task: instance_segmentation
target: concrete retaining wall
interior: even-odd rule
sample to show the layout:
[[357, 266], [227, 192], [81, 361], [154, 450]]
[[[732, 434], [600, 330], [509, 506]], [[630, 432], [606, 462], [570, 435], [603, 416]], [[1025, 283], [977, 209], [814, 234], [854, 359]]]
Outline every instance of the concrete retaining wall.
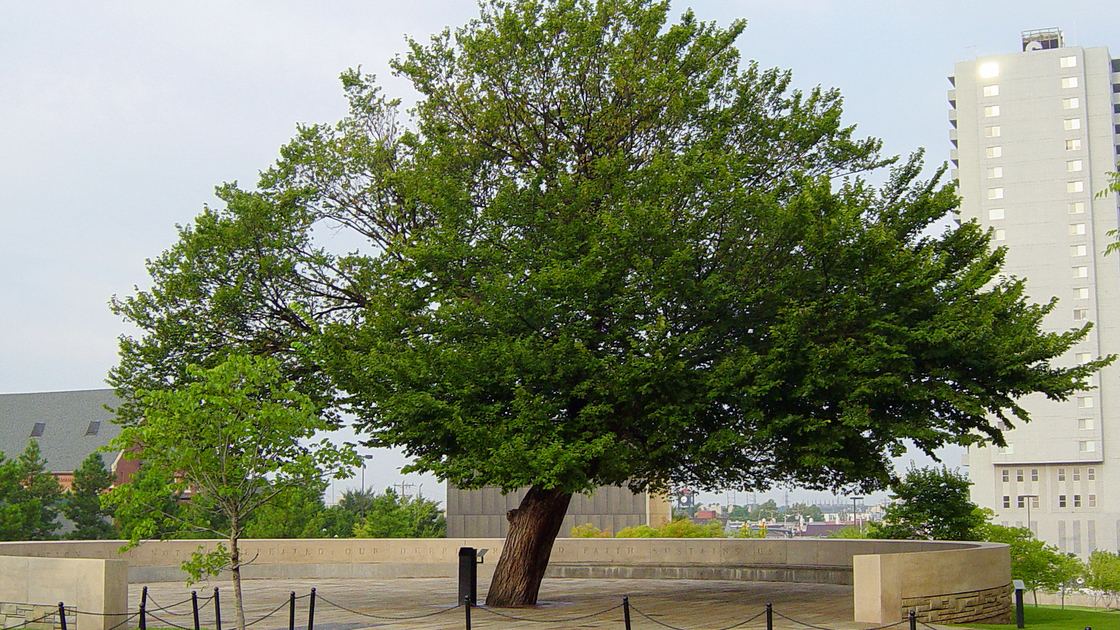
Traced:
[[[549, 577], [612, 577], [638, 579], [714, 579], [853, 584], [856, 621], [884, 624], [899, 621], [913, 608], [924, 621], [974, 622], [988, 619], [995, 623], [1010, 619], [1010, 559], [1006, 545], [983, 543], [908, 541], [792, 539], [558, 539], [553, 549]], [[490, 549], [479, 575], [490, 575], [501, 551], [502, 539], [328, 539], [243, 541], [242, 557], [254, 560], [244, 571], [245, 578], [331, 578], [454, 577], [460, 546]], [[127, 562], [128, 582], [180, 581], [186, 578], [177, 566], [201, 546], [213, 545], [215, 541], [167, 541], [146, 543], [121, 555], [117, 553], [122, 541], [90, 542], [55, 541], [30, 543], [0, 543], [0, 555], [64, 558], [120, 558]]]
[[[0, 556], [0, 602], [39, 605], [57, 610], [57, 602], [64, 602], [67, 607], [73, 607], [82, 612], [99, 614], [78, 614], [76, 618], [76, 630], [106, 630], [123, 621], [127, 613], [127, 562], [120, 560], [72, 559]], [[10, 606], [10, 610], [4, 611], [5, 627], [15, 625], [14, 616], [27, 613]], [[0, 548], [1, 554], [7, 550]]]

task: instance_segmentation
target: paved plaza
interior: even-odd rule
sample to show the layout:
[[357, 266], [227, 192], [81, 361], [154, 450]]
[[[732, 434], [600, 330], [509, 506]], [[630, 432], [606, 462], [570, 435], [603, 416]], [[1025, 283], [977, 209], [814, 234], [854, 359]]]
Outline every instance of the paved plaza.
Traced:
[[[838, 585], [692, 580], [563, 579], [545, 579], [537, 607], [493, 610], [482, 607], [471, 610], [472, 629], [623, 629], [622, 598], [630, 597], [632, 628], [646, 630], [673, 628], [688, 630], [715, 630], [733, 627], [753, 629], [765, 627], [765, 604], [773, 603], [774, 627], [783, 630], [810, 630], [814, 627], [841, 630], [867, 630], [875, 625], [853, 622], [852, 588]], [[453, 630], [465, 628], [465, 610], [454, 607], [457, 586], [454, 578], [415, 578], [407, 579], [345, 579], [245, 580], [246, 619], [258, 630], [278, 630], [289, 626], [289, 593], [294, 591], [298, 597], [295, 627], [307, 629], [309, 590], [316, 587], [315, 630], [356, 630], [364, 628]], [[149, 584], [149, 628], [194, 627], [189, 599], [191, 588], [197, 590], [200, 600], [212, 595], [215, 586], [220, 588], [222, 628], [234, 628], [233, 584], [213, 581], [188, 588], [182, 582]], [[203, 628], [214, 628], [213, 604], [207, 601], [201, 607], [200, 620]], [[131, 585], [129, 609], [135, 611], [139, 607], [142, 585]], [[480, 579], [479, 596], [483, 600], [488, 582]], [[128, 626], [135, 628], [139, 621], [134, 618]], [[906, 630], [906, 623], [894, 627]]]

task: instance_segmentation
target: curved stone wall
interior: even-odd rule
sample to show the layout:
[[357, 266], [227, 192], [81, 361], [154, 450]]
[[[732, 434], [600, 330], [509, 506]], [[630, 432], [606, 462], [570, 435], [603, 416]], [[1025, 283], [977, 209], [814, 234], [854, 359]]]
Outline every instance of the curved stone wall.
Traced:
[[[601, 577], [673, 579], [713, 579], [852, 584], [856, 621], [885, 624], [900, 620], [914, 609], [924, 621], [1006, 623], [1010, 618], [1010, 559], [1006, 544], [960, 542], [806, 539], [558, 539], [553, 549], [549, 577]], [[243, 540], [243, 557], [254, 560], [245, 570], [245, 578], [410, 577], [453, 577], [457, 569], [458, 548], [466, 546], [489, 550], [479, 574], [490, 574], [504, 542], [500, 539], [309, 539], [301, 540]], [[177, 566], [201, 545], [212, 545], [215, 541], [155, 541], [119, 555], [120, 541], [0, 542], [0, 556], [99, 559], [106, 563], [127, 562], [128, 582], [178, 581], [186, 578]], [[0, 587], [0, 602], [6, 599]]]

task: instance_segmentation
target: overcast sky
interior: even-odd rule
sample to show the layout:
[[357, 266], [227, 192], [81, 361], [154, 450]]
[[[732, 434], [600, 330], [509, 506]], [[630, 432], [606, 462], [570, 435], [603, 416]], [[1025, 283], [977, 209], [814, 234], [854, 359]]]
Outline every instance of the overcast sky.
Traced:
[[[389, 74], [386, 60], [403, 51], [405, 34], [422, 40], [445, 27], [461, 24], [478, 12], [473, 0], [341, 1], [228, 0], [71, 2], [0, 0], [0, 393], [103, 388], [106, 372], [115, 361], [116, 337], [129, 329], [106, 309], [109, 298], [147, 285], [144, 262], [175, 242], [175, 224], [188, 224], [224, 180], [253, 185], [300, 123], [335, 122], [346, 106], [337, 78], [345, 68], [358, 66], [381, 77], [389, 94], [411, 99], [410, 87]], [[845, 98], [846, 122], [856, 124], [862, 134], [883, 138], [888, 154], [903, 154], [925, 146], [929, 163], [948, 160], [947, 79], [957, 61], [1018, 50], [1020, 30], [1057, 26], [1065, 30], [1067, 45], [1108, 46], [1120, 57], [1120, 1], [1098, 0], [1074, 2], [853, 0], [702, 0], [673, 3], [675, 15], [691, 5], [699, 19], [724, 24], [741, 17], [749, 23], [738, 44], [744, 58], [792, 70], [797, 87], [839, 87]]]

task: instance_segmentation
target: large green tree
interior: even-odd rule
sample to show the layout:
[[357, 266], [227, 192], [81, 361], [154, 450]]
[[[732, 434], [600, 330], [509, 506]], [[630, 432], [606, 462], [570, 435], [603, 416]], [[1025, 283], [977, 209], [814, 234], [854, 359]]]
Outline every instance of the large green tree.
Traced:
[[[529, 488], [511, 523], [487, 600], [492, 606], [533, 603], [571, 495], [603, 484], [657, 491], [679, 482], [703, 488], [764, 489], [777, 480], [818, 488], [872, 490], [892, 482], [891, 457], [909, 440], [927, 452], [949, 443], [1002, 442], [1001, 424], [1027, 418], [1017, 399], [1032, 392], [1067, 399], [1102, 362], [1067, 368], [1049, 365], [1086, 333], [1044, 334], [1039, 324], [1052, 305], [1029, 305], [1020, 280], [996, 280], [1003, 256], [974, 222], [930, 235], [957, 203], [952, 188], [921, 180], [918, 156], [898, 165], [879, 188], [850, 175], [883, 166], [878, 141], [858, 139], [841, 121], [841, 98], [835, 91], [789, 89], [790, 73], [741, 63], [734, 43], [746, 25], [701, 23], [690, 12], [670, 24], [668, 3], [645, 0], [492, 0], [471, 23], [410, 46], [392, 65], [421, 95], [408, 122], [370, 77], [354, 71], [342, 75], [351, 110], [339, 124], [303, 127], [255, 191], [221, 187], [225, 209], [208, 209], [151, 268], [154, 288], [114, 303], [117, 311], [146, 332], [122, 343], [122, 359], [110, 378], [127, 401], [136, 389], [169, 387], [182, 378], [184, 362], [212, 363], [231, 351], [275, 355], [298, 384], [352, 410], [369, 446], [402, 446], [414, 465], [462, 487]], [[350, 253], [332, 254], [314, 244], [317, 224], [350, 231], [367, 244]]]
[[54, 538], [59, 525], [58, 518], [62, 496], [61, 486], [47, 468], [47, 463], [42, 457], [37, 441], [32, 438], [22, 454], [14, 459], [6, 459], [0, 452], [0, 540], [48, 540]]
[[351, 447], [336, 447], [315, 434], [327, 428], [311, 398], [297, 391], [293, 382], [284, 379], [278, 360], [233, 354], [212, 369], [194, 368], [187, 370], [193, 380], [173, 389], [142, 392], [143, 422], [125, 427], [111, 445], [143, 460], [153, 468], [174, 473], [164, 484], [152, 484], [146, 497], [141, 486], [124, 485], [117, 503], [127, 500], [147, 507], [145, 521], [130, 530], [133, 546], [152, 533], [177, 530], [160, 525], [167, 521], [187, 527], [199, 526], [199, 520], [184, 518], [178, 509], [163, 513], [156, 509], [167, 503], [167, 496], [190, 491], [193, 507], [208, 506], [215, 517], [208, 528], [229, 543], [212, 553], [198, 553], [183, 566], [194, 578], [228, 568], [232, 575], [238, 630], [245, 630], [240, 571], [243, 564], [239, 544], [254, 513], [288, 490], [310, 486], [321, 490], [322, 474], [342, 477], [358, 460]]
[[102, 497], [112, 486], [113, 476], [105, 466], [101, 454], [95, 452], [88, 456], [73, 473], [73, 481], [62, 506], [62, 512], [74, 525], [74, 530], [66, 534], [67, 538], [81, 540], [99, 540], [116, 538], [118, 531], [112, 520], [112, 510], [108, 505], [102, 503]]

